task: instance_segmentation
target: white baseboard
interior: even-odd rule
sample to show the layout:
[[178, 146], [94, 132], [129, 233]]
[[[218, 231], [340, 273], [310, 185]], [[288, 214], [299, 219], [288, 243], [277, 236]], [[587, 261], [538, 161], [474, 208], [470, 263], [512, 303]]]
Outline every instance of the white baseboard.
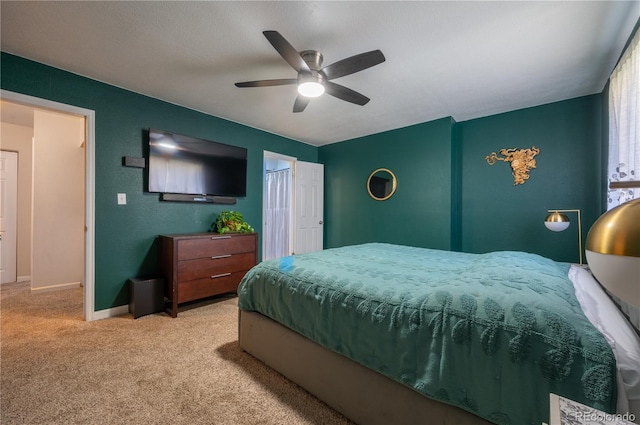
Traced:
[[[123, 305], [116, 307], [107, 309], [94, 312], [90, 320], [97, 320], [129, 314], [129, 305]], [[31, 292], [43, 292], [61, 290], [81, 287], [83, 283], [79, 282], [75, 282], [71, 283], [61, 284], [42, 287], [31, 288]]]
[[31, 288], [31, 292], [41, 292], [54, 291], [81, 287], [81, 282], [70, 282], [72, 283], [67, 283], [47, 286], [37, 287], [33, 287]]
[[[3, 282], [6, 283], [17, 283], [26, 282], [30, 281], [30, 276], [17, 276], [15, 281], [7, 282]], [[0, 284], [2, 284], [1, 282]]]
[[108, 309], [97, 311], [93, 313], [92, 320], [99, 320], [122, 315], [129, 314], [129, 305], [124, 305]]

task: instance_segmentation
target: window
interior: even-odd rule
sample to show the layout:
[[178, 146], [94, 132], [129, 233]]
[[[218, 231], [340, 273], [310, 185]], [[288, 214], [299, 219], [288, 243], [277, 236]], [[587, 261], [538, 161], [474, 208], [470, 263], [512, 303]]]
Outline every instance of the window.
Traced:
[[609, 189], [607, 195], [607, 210], [632, 199], [640, 198], [640, 30], [636, 33], [610, 77], [609, 98], [609, 150], [608, 173]]

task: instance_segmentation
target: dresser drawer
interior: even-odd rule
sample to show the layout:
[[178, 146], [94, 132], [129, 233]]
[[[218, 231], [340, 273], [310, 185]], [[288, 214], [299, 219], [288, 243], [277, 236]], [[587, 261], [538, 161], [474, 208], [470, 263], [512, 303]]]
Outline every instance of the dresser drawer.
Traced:
[[235, 293], [242, 278], [257, 262], [257, 249], [258, 235], [254, 233], [241, 234], [235, 233], [222, 235], [215, 233], [192, 233], [188, 234], [159, 235], [159, 263], [160, 269], [165, 279], [165, 297], [169, 299], [168, 313], [173, 317], [177, 317], [179, 304], [221, 294]]
[[178, 283], [178, 298], [177, 302], [181, 303], [220, 294], [227, 293], [236, 292], [241, 279], [245, 275], [245, 271], [230, 273], [224, 273], [217, 277], [213, 278], [209, 277]]
[[218, 235], [201, 238], [178, 240], [177, 260], [179, 261], [192, 259], [203, 258], [229, 254], [234, 254], [246, 252], [250, 252], [254, 250], [254, 238], [250, 236], [227, 236]]
[[177, 276], [178, 282], [182, 282], [197, 279], [228, 272], [246, 271], [253, 267], [256, 263], [255, 253], [251, 252], [250, 253], [234, 254], [228, 254], [192, 260], [179, 261]]

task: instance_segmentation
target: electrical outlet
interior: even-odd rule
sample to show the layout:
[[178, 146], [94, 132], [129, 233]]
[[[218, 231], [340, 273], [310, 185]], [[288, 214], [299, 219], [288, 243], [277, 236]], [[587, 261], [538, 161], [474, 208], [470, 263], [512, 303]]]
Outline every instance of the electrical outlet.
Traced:
[[127, 201], [126, 200], [126, 193], [118, 193], [117, 196], [117, 204], [120, 205], [126, 205]]

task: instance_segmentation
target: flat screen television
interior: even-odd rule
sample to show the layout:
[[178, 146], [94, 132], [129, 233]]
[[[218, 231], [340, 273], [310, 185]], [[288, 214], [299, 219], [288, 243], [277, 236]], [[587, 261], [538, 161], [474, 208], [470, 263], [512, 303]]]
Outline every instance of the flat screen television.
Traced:
[[147, 164], [148, 176], [148, 192], [169, 195], [174, 194], [181, 195], [193, 195], [193, 200], [188, 196], [182, 198], [165, 196], [165, 200], [175, 200], [208, 201], [207, 196], [224, 197], [246, 197], [247, 149], [243, 148], [155, 129], [150, 129], [148, 141], [148, 159]]

